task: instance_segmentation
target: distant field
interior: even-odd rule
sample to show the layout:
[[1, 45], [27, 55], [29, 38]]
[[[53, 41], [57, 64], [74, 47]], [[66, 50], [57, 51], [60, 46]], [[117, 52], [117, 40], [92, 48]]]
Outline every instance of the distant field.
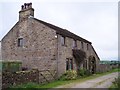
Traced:
[[120, 64], [120, 61], [118, 60], [110, 60], [112, 61], [106, 60], [100, 60], [100, 64]]

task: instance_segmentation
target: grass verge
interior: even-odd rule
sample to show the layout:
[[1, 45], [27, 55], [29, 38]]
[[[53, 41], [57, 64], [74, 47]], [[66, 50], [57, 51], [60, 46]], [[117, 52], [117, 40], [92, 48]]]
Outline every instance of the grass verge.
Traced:
[[116, 87], [116, 85], [112, 84], [109, 88], [109, 90], [120, 90], [120, 87]]
[[113, 80], [113, 84], [109, 87], [109, 90], [120, 90], [120, 77], [119, 74], [117, 78], [116, 77], [114, 82]]

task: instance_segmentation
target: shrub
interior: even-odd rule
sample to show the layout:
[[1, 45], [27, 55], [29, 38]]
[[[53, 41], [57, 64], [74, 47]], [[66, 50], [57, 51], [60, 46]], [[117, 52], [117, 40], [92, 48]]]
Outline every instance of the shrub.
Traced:
[[90, 70], [83, 69], [79, 69], [78, 72], [78, 76], [88, 76], [92, 74], [88, 71]]
[[90, 76], [91, 74], [89, 70], [85, 70], [84, 74], [87, 76]]
[[19, 71], [22, 65], [22, 62], [18, 61], [4, 61], [0, 62], [1, 64], [2, 62], [2, 71], [7, 71], [14, 72]]
[[116, 88], [120, 88], [120, 75], [117, 79], [116, 77], [115, 80], [113, 83]]
[[71, 80], [76, 79], [77, 75], [77, 72], [74, 70], [68, 70], [67, 72], [66, 70], [66, 75], [65, 79], [67, 80]]
[[85, 69], [79, 69], [78, 72], [78, 76], [85, 76]]
[[77, 78], [77, 72], [74, 70], [67, 70], [69, 71], [65, 71], [67, 72], [61, 76], [60, 80], [73, 80]]

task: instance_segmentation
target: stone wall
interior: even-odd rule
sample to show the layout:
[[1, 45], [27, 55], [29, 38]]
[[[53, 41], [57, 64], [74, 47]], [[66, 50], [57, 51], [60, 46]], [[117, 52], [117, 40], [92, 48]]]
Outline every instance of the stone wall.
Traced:
[[[2, 40], [2, 59], [5, 60], [21, 60], [22, 62], [23, 67], [27, 67], [28, 69], [37, 68], [40, 70], [46, 70], [48, 69], [55, 70], [57, 66], [56, 58], [57, 48], [56, 49], [57, 44], [56, 43], [57, 41], [55, 37], [56, 33], [55, 30], [53, 30], [42, 24], [35, 20], [31, 18], [30, 18], [23, 21], [19, 21], [11, 30]], [[18, 47], [18, 38], [23, 38], [24, 42], [24, 46], [22, 47]]]
[[31, 70], [33, 71], [23, 71], [19, 72], [21, 71], [17, 72], [13, 72], [15, 73], [9, 72], [3, 72], [2, 75], [2, 88], [6, 88], [12, 85], [16, 85], [24, 83], [31, 82], [39, 83], [39, 72], [35, 70]]
[[52, 71], [46, 70], [42, 71], [36, 70], [31, 70], [27, 71], [23, 71], [13, 72], [15, 73], [11, 72], [3, 72], [2, 75], [3, 73], [2, 80], [2, 88], [8, 88], [10, 86], [14, 85], [18, 85], [31, 82], [37, 83], [41, 84], [50, 82], [54, 80], [55, 80], [56, 72], [57, 71]]
[[120, 68], [120, 64], [110, 64], [110, 66], [112, 69], [119, 68]]
[[[62, 45], [61, 42], [60, 38], [61, 40], [61, 35], [58, 35], [58, 47], [57, 45], [58, 49], [58, 66], [59, 70], [58, 68], [58, 74], [59, 76], [63, 74], [64, 72], [65, 74], [66, 68], [66, 62], [67, 58], [71, 58], [73, 61], [73, 69], [76, 70], [77, 70], [78, 66], [78, 64], [73, 56], [73, 51], [72, 53], [73, 45], [73, 41], [74, 39], [67, 37], [65, 37], [65, 45]], [[96, 61], [96, 71], [97, 73], [99, 66], [98, 68], [99, 64], [99, 60], [100, 61], [98, 56], [96, 54], [94, 50], [93, 51], [93, 46], [91, 44], [84, 42], [83, 43], [84, 48], [82, 48], [81, 43], [82, 42], [77, 40], [77, 49], [83, 50], [86, 54], [86, 58], [85, 58], [87, 65], [87, 69], [89, 69], [89, 58], [90, 56], [94, 56]], [[79, 64], [80, 68], [84, 68], [83, 67], [84, 62], [83, 62]], [[88, 51], [87, 48], [87, 43], [88, 45]]]
[[106, 72], [111, 70], [113, 68], [108, 64], [99, 64], [99, 67], [98, 72], [102, 73], [100, 72]]

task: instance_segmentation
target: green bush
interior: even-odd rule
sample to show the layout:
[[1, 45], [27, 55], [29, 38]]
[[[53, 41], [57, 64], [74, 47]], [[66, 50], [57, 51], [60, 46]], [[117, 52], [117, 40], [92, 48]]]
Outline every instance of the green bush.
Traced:
[[78, 72], [78, 76], [88, 76], [92, 74], [88, 71], [90, 70], [83, 69], [79, 69]]
[[117, 79], [116, 77], [115, 80], [113, 83], [115, 87], [116, 88], [120, 88], [120, 75]]
[[88, 76], [92, 75], [89, 70], [85, 70], [84, 74], [87, 76]]
[[61, 76], [60, 79], [61, 80], [73, 80], [77, 78], [77, 72], [74, 70], [67, 70], [69, 71], [65, 71], [67, 72]]
[[2, 66], [2, 71], [6, 71], [15, 72], [20, 70], [22, 63], [19, 61], [3, 61], [1, 62], [0, 62]]
[[78, 76], [85, 76], [85, 69], [79, 69], [78, 72]]

